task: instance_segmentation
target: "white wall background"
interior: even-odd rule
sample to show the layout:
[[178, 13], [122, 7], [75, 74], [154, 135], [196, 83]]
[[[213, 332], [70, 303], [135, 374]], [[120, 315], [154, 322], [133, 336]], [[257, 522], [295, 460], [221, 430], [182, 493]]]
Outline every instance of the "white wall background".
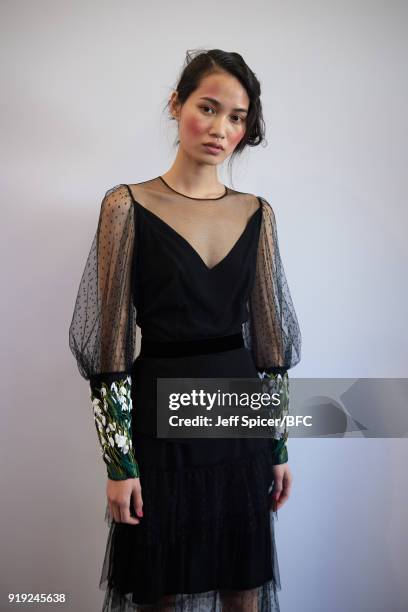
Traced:
[[[173, 159], [174, 126], [162, 111], [183, 63], [186, 49], [216, 47], [240, 52], [260, 79], [269, 147], [252, 150], [235, 166], [233, 187], [267, 197], [276, 211], [282, 256], [303, 335], [303, 358], [292, 377], [407, 377], [407, 115], [407, 3], [400, 1], [318, 0], [221, 2], [51, 1], [1, 1], [1, 66], [2, 268], [3, 354], [2, 358], [1, 497], [2, 526], [0, 608], [8, 611], [7, 592], [65, 592], [70, 599], [66, 609], [82, 612], [100, 609], [103, 596], [97, 587], [105, 544], [105, 470], [99, 454], [86, 382], [80, 378], [68, 346], [68, 330], [80, 277], [96, 226], [100, 202], [106, 190], [116, 184], [138, 182], [166, 172]], [[408, 609], [406, 440], [350, 439], [296, 440], [288, 446], [294, 479], [292, 494], [276, 526], [282, 585], [281, 612], [401, 612]]]

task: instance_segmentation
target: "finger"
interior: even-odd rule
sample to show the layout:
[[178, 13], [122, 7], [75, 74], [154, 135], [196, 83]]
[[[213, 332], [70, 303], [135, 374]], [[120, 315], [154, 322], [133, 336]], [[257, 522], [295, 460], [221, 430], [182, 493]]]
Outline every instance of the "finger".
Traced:
[[278, 501], [282, 506], [289, 498], [289, 492], [286, 490], [284, 490], [281, 495]]
[[286, 503], [290, 496], [290, 485], [287, 486], [285, 485], [279, 497], [278, 504], [278, 509]]
[[271, 491], [271, 495], [275, 496], [279, 496], [283, 490], [283, 484], [281, 479], [278, 481], [274, 481], [274, 483]]
[[130, 516], [130, 512], [129, 507], [127, 504], [122, 504], [119, 506], [120, 510], [121, 522], [124, 523], [135, 525], [135, 524], [139, 524], [141, 522], [139, 520]]
[[291, 472], [290, 471], [286, 471], [283, 478], [283, 481], [287, 483], [292, 484], [293, 480], [293, 476]]
[[283, 489], [284, 493], [285, 491], [289, 493], [290, 494], [292, 487], [292, 479], [290, 475], [289, 475], [283, 479]]
[[290, 495], [292, 488], [292, 483], [289, 481], [284, 483], [283, 492], [284, 493], [288, 496]]
[[133, 505], [136, 515], [140, 517], [143, 517], [143, 501], [142, 496], [140, 491], [134, 491], [134, 494], [132, 494]]
[[271, 510], [274, 508], [275, 500], [275, 495], [272, 489], [268, 494], [268, 500], [269, 510]]

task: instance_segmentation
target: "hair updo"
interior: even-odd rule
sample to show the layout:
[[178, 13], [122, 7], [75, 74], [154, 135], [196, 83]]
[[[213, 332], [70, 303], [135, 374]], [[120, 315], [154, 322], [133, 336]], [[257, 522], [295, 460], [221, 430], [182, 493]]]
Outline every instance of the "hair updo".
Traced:
[[[236, 77], [245, 89], [249, 99], [249, 106], [246, 121], [246, 130], [244, 136], [234, 150], [228, 164], [232, 164], [234, 158], [240, 154], [246, 146], [253, 147], [265, 142], [265, 125], [262, 112], [262, 107], [260, 98], [261, 90], [260, 82], [253, 71], [249, 67], [239, 53], [225, 51], [218, 49], [212, 49], [207, 51], [203, 50], [187, 51], [186, 55], [185, 64], [174, 90], [178, 92], [178, 100], [182, 106], [188, 98], [199, 86], [203, 78], [211, 74], [224, 71]], [[175, 145], [179, 144], [180, 140], [176, 139]], [[170, 103], [166, 103], [166, 109]]]

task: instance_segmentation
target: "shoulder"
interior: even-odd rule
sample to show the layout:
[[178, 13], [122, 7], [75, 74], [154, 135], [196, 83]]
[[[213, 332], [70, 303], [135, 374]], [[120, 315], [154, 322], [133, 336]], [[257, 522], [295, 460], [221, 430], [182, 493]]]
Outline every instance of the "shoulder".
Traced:
[[107, 229], [115, 229], [119, 227], [127, 227], [127, 224], [133, 219], [134, 211], [132, 196], [126, 184], [119, 184], [107, 189], [100, 204], [99, 221], [100, 225]]
[[261, 196], [256, 196], [261, 205], [264, 219], [266, 219], [273, 223], [275, 223], [275, 215], [274, 210], [271, 204], [265, 197]]
[[105, 212], [106, 214], [110, 214], [121, 211], [124, 212], [129, 211], [132, 207], [132, 196], [128, 186], [125, 184], [119, 184], [110, 188], [106, 191], [101, 203], [101, 212]]
[[248, 205], [252, 209], [253, 213], [257, 208], [262, 208], [263, 214], [265, 216], [274, 217], [274, 212], [273, 208], [271, 204], [265, 197], [249, 192], [244, 192], [233, 190], [230, 187], [230, 191], [240, 196], [244, 196], [247, 201]]
[[111, 205], [116, 202], [127, 201], [132, 199], [128, 184], [118, 184], [109, 188], [105, 193], [103, 200], [104, 201]]
[[263, 207], [262, 200], [261, 198], [253, 193], [240, 191], [229, 187], [229, 191], [230, 195], [236, 198], [242, 203], [243, 203], [247, 210], [248, 218], [252, 216], [258, 209]]

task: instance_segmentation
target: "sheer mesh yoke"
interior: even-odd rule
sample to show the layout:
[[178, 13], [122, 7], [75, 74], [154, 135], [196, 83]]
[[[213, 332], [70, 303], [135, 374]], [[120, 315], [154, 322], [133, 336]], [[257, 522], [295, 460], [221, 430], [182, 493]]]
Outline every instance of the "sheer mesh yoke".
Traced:
[[210, 200], [196, 199], [181, 195], [173, 191], [159, 178], [129, 186], [137, 206], [142, 206], [165, 224], [169, 229], [177, 234], [197, 256], [205, 268], [209, 270], [214, 270], [227, 258], [243, 235], [249, 221], [251, 217], [259, 207], [257, 199], [249, 194], [240, 193], [228, 188], [224, 196]]

